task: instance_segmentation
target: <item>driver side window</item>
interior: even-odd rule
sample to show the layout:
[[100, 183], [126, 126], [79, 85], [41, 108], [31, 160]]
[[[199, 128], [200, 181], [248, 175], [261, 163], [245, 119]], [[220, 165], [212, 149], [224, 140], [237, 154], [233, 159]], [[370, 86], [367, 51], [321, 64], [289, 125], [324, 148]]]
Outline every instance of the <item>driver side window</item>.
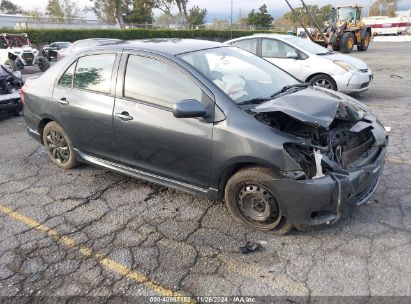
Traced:
[[294, 48], [287, 44], [281, 41], [273, 39], [262, 39], [262, 57], [271, 58], [287, 58], [287, 53], [290, 52], [294, 52], [298, 54], [298, 51]]

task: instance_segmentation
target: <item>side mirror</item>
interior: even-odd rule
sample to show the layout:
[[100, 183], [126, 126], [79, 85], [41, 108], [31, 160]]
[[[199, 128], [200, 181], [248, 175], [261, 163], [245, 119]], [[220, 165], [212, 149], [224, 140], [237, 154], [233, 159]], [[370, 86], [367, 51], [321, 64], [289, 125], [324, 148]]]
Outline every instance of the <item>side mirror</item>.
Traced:
[[189, 99], [187, 100], [183, 100], [178, 102], [173, 105], [173, 111], [172, 109], [173, 115], [177, 118], [187, 118], [206, 117], [207, 115], [206, 109], [204, 108], [203, 104], [198, 101], [198, 100], [193, 99]]
[[287, 51], [286, 57], [290, 59], [297, 59], [299, 58], [298, 54], [294, 51], [289, 51], [288, 53]]

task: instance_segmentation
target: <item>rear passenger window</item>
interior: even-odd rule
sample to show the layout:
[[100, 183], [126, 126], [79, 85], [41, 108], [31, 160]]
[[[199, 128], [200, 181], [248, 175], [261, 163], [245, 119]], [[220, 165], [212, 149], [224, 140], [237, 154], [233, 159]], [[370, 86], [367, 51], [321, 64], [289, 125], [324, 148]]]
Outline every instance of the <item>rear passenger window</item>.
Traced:
[[238, 41], [232, 43], [232, 45], [238, 47], [254, 54], [257, 54], [257, 39], [247, 39]]
[[75, 71], [74, 80], [74, 87], [108, 94], [110, 92], [111, 80], [112, 72], [116, 54], [99, 54], [97, 55], [92, 55], [86, 56], [79, 58]]
[[190, 78], [180, 71], [166, 63], [158, 60], [146, 57], [129, 55], [124, 84], [124, 97], [126, 97], [170, 108], [176, 102], [187, 99], [195, 99], [201, 102], [202, 98], [202, 91]]
[[274, 39], [263, 39], [262, 42], [262, 57], [273, 58], [287, 58], [287, 53], [290, 52], [295, 52], [298, 54], [297, 50], [291, 46], [281, 41]]
[[67, 87], [71, 87], [74, 73], [74, 70], [76, 62], [70, 65], [70, 66], [61, 77], [58, 83], [60, 86]]

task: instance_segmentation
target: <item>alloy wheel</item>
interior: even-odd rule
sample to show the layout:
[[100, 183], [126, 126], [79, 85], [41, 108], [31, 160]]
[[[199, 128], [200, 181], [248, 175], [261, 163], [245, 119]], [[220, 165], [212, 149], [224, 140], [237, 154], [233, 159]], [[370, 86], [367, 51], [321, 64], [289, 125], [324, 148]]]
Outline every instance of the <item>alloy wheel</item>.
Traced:
[[52, 156], [56, 162], [63, 164], [67, 163], [69, 161], [70, 157], [70, 150], [66, 139], [63, 134], [58, 131], [54, 130], [50, 130], [46, 137], [46, 141], [47, 141], [46, 145], [49, 152]]
[[325, 79], [319, 79], [313, 83], [313, 85], [329, 89], [333, 90], [331, 89], [333, 89], [333, 85], [332, 84], [329, 80]]

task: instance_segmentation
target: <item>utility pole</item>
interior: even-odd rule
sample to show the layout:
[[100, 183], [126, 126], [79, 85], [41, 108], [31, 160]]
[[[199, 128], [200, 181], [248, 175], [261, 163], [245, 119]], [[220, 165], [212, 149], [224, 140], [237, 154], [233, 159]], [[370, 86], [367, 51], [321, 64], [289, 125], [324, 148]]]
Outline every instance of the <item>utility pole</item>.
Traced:
[[231, 37], [230, 39], [234, 38], [233, 37], [233, 0], [231, 0], [231, 6], [230, 21], [230, 37]]

